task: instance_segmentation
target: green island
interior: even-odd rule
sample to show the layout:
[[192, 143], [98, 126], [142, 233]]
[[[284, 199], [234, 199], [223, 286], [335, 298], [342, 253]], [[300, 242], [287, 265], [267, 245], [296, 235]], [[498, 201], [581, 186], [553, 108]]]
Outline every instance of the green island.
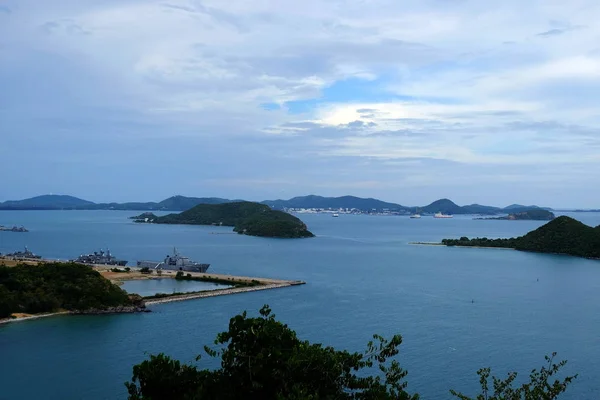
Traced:
[[130, 312], [145, 311], [145, 306], [141, 297], [137, 295], [130, 295], [89, 266], [72, 263], [60, 263], [41, 263], [37, 265], [31, 265], [19, 264], [13, 267], [0, 265], [0, 318], [8, 318], [15, 314], [35, 314], [68, 311], [74, 313], [85, 313], [96, 314], [114, 312]]
[[141, 223], [207, 225], [230, 226], [234, 227], [234, 232], [254, 236], [280, 238], [306, 238], [314, 236], [300, 219], [285, 212], [273, 210], [267, 205], [251, 202], [234, 202], [221, 204], [200, 204], [186, 211], [176, 214], [171, 214], [159, 217], [153, 214], [145, 213], [133, 221]]
[[443, 239], [441, 243], [448, 246], [485, 247], [508, 248], [525, 251], [570, 255], [587, 258], [600, 259], [600, 225], [594, 228], [567, 216], [560, 216], [523, 236], [514, 238], [497, 239], [460, 237], [460, 239]]
[[539, 208], [537, 209], [532, 209], [524, 211], [508, 214], [510, 215], [500, 217], [476, 218], [474, 219], [483, 220], [547, 220], [549, 221], [555, 219], [555, 215], [550, 211], [543, 209]]

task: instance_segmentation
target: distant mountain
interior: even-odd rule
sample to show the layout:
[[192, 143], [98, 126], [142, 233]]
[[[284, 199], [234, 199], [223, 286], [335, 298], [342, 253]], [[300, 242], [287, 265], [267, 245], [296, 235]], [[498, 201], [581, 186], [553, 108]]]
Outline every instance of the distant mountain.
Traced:
[[[553, 209], [536, 206], [526, 206], [514, 204], [504, 208], [475, 204], [460, 206], [446, 198], [441, 199], [422, 207], [409, 207], [372, 198], [362, 198], [354, 196], [328, 197], [313, 195], [295, 197], [288, 200], [268, 200], [261, 202], [276, 210], [292, 208], [321, 209], [356, 209], [362, 212], [369, 212], [373, 210], [380, 212], [386, 210], [402, 213], [414, 213], [433, 214], [439, 212], [450, 214], [481, 214], [485, 215], [522, 213], [534, 209], [543, 209], [551, 211]], [[70, 196], [44, 195], [29, 199], [0, 203], [0, 210], [46, 209], [111, 210], [154, 211], [184, 211], [200, 204], [220, 204], [243, 201], [241, 200], [232, 200], [214, 197], [189, 197], [177, 195], [158, 202], [95, 203]]]
[[389, 209], [390, 210], [408, 210], [408, 208], [395, 203], [390, 203], [371, 198], [361, 198], [353, 196], [331, 197], [325, 197], [312, 195], [296, 197], [288, 200], [269, 200], [261, 202], [276, 209], [293, 208], [320, 208], [325, 209], [329, 208], [336, 209], [342, 208], [357, 209], [364, 211]]
[[529, 209], [540, 208], [539, 206], [533, 205], [528, 206], [517, 204], [512, 204], [503, 208], [508, 211], [508, 210], [519, 209]]
[[429, 213], [434, 213], [441, 212], [445, 214], [465, 214], [463, 207], [459, 206], [450, 200], [445, 198], [443, 199], [437, 200], [430, 204], [426, 206], [419, 208], [420, 212]]
[[233, 201], [231, 200], [211, 197], [207, 198], [186, 197], [179, 195], [171, 197], [160, 202], [97, 203], [80, 199], [72, 196], [54, 195], [43, 195], [28, 199], [16, 201], [8, 201], [0, 204], [0, 210], [27, 210], [36, 209], [55, 210], [59, 209], [96, 210], [129, 210], [152, 211], [184, 211], [193, 207], [199, 204], [220, 204]]
[[95, 203], [75, 197], [66, 195], [42, 195], [22, 200], [8, 201], [0, 203], [0, 209], [8, 210], [12, 209], [16, 210], [29, 209], [68, 209], [93, 205]]
[[187, 210], [197, 205], [202, 204], [220, 204], [232, 202], [232, 200], [225, 199], [212, 197], [208, 198], [184, 197], [186, 196], [177, 195], [164, 200], [159, 202], [157, 206], [161, 209], [170, 210]]
[[418, 208], [419, 212], [426, 213], [432, 213], [441, 212], [447, 214], [482, 214], [486, 215], [503, 214], [503, 213], [510, 214], [524, 213], [532, 210], [543, 209], [551, 212], [552, 208], [544, 208], [537, 206], [525, 206], [517, 204], [513, 204], [504, 208], [475, 204], [460, 206], [448, 199], [440, 199], [424, 207]]

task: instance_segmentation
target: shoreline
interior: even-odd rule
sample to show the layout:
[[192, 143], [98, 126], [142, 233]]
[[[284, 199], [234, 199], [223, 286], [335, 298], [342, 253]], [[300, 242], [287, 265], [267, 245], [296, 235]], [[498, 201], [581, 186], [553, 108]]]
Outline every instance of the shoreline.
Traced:
[[515, 248], [503, 247], [480, 246], [465, 246], [457, 245], [451, 246], [440, 243], [430, 242], [432, 243], [426, 242], [410, 242], [409, 245], [413, 245], [434, 246], [455, 247], [456, 248], [466, 248], [487, 249], [512, 250], [516, 250]]
[[73, 313], [70, 311], [58, 311], [60, 312], [49, 313], [37, 314], [33, 314], [26, 317], [22, 317], [10, 318], [0, 319], [0, 325], [15, 322], [27, 321], [32, 320], [50, 317], [64, 315], [69, 315]]
[[163, 297], [155, 299], [151, 299], [144, 302], [147, 306], [152, 305], [172, 302], [189, 300], [226, 295], [249, 292], [273, 289], [295, 286], [306, 284], [302, 281], [290, 281], [286, 283], [272, 284], [260, 286], [220, 289], [209, 291], [197, 292]]
[[[184, 293], [173, 295], [165, 294], [165, 297], [143, 299], [146, 306], [165, 303], [228, 295], [295, 286], [307, 284], [303, 281], [241, 276], [210, 273], [189, 272], [193, 278], [202, 278], [217, 280], [224, 284], [233, 286], [228, 288], [197, 292]], [[164, 270], [162, 275], [150, 274], [142, 274], [137, 267], [132, 268], [130, 272], [111, 272], [113, 266], [97, 265], [90, 265], [99, 273], [114, 284], [121, 285], [126, 281], [164, 279], [175, 279], [176, 271]], [[35, 314], [13, 318], [0, 319], [0, 325], [15, 322], [26, 321], [62, 315], [82, 315], [86, 312], [74, 311], [59, 311], [51, 313]], [[27, 262], [11, 260], [8, 264], [13, 266], [20, 263], [33, 264], [55, 262], [55, 260], [27, 260]], [[0, 264], [10, 260], [0, 259]], [[129, 312], [114, 312], [118, 313], [131, 313]]]
[[[199, 292], [193, 292], [176, 295], [167, 295], [164, 297], [153, 299], [144, 300], [145, 305], [149, 306], [166, 303], [221, 296], [250, 292], [274, 289], [303, 285], [307, 283], [303, 281], [284, 281], [286, 282], [268, 284], [259, 286], [230, 288]], [[84, 312], [72, 311], [59, 311], [59, 312], [39, 314], [30, 315], [23, 317], [0, 319], [0, 325], [16, 322], [27, 321], [56, 316], [67, 315], [88, 315]], [[112, 314], [128, 314], [132, 312], [115, 312]]]

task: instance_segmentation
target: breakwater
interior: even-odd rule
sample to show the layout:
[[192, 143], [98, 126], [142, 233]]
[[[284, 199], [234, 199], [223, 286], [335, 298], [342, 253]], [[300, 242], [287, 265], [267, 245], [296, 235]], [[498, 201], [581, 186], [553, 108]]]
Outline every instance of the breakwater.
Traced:
[[164, 303], [211, 297], [234, 294], [281, 288], [305, 284], [303, 281], [286, 281], [282, 283], [276, 283], [258, 286], [248, 287], [241, 287], [191, 293], [181, 294], [153, 299], [147, 299], [145, 302], [147, 306]]

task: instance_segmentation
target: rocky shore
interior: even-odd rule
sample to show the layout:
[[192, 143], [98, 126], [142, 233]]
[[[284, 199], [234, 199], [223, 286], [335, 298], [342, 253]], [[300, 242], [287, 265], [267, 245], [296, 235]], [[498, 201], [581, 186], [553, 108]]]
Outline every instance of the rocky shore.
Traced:
[[92, 308], [84, 310], [76, 310], [71, 312], [71, 314], [82, 315], [99, 315], [104, 314], [127, 313], [150, 312], [150, 310], [146, 308], [146, 304], [143, 298], [136, 294], [130, 294], [129, 297], [131, 304], [105, 308], [101, 309]]

